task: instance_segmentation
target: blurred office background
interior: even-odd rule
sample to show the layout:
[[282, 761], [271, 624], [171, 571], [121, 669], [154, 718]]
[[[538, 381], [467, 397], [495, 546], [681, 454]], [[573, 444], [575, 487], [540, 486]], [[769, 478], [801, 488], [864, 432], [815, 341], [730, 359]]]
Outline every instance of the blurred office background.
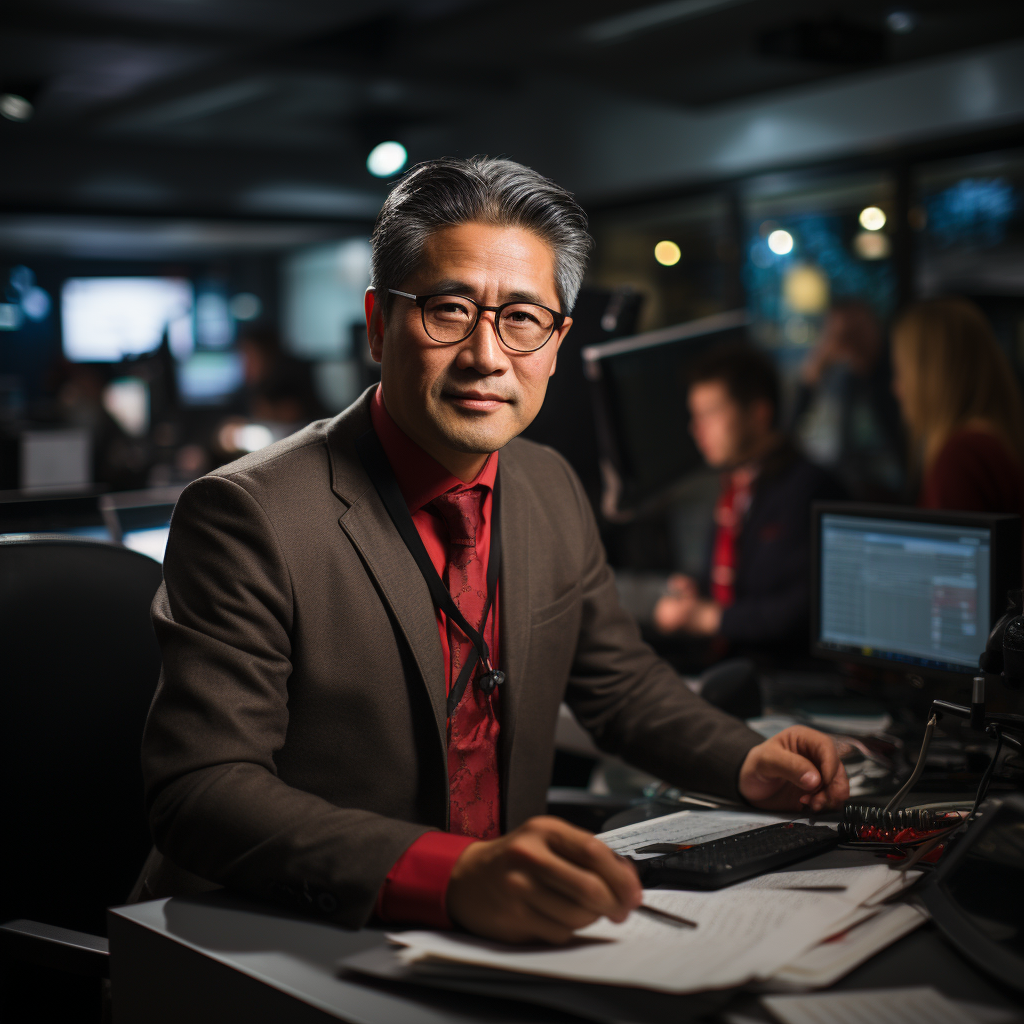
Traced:
[[[884, 330], [897, 310], [915, 298], [956, 292], [973, 298], [987, 314], [1018, 375], [1024, 373], [1024, 11], [1018, 2], [766, 0], [496, 4], [463, 0], [328, 3], [321, 0], [36, 0], [8, 5], [0, 33], [0, 488], [7, 506], [0, 533], [40, 527], [43, 504], [66, 498], [64, 519], [50, 525], [124, 536], [154, 528], [186, 481], [347, 405], [375, 379], [362, 327], [362, 293], [368, 282], [368, 234], [389, 184], [407, 165], [439, 155], [504, 154], [533, 166], [573, 190], [591, 215], [597, 246], [560, 372], [533, 434], [564, 450], [601, 506], [600, 444], [580, 353], [587, 344], [746, 309], [753, 338], [776, 357], [791, 402], [798, 374], [832, 304], [847, 299], [866, 304]], [[613, 515], [605, 523], [611, 557], [623, 568], [695, 568], [714, 500], [715, 480], [693, 471], [669, 488], [676, 517], [634, 534]], [[827, 459], [827, 439], [812, 415], [798, 427], [808, 453]], [[149, 505], [165, 510], [141, 517], [123, 511]], [[898, 467], [890, 475], [894, 500], [901, 485]]]

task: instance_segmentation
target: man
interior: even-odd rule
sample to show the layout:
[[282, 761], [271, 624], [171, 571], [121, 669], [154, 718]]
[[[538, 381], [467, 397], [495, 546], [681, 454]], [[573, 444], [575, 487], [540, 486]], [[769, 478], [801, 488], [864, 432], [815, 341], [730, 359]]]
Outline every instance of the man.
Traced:
[[800, 368], [792, 418], [795, 435], [811, 458], [835, 473], [857, 499], [872, 501], [898, 501], [905, 487], [903, 460], [905, 445], [899, 409], [892, 393], [889, 360], [881, 326], [872, 308], [863, 299], [845, 298], [835, 302], [826, 316], [819, 340]]
[[[552, 451], [515, 439], [540, 408], [582, 275], [589, 243], [583, 212], [564, 190], [514, 162], [476, 158], [423, 163], [403, 177], [384, 204], [373, 235], [372, 282], [366, 298], [368, 340], [383, 381], [346, 411], [193, 483], [178, 500], [154, 616], [165, 664], [145, 735], [143, 757], [155, 849], [139, 883], [143, 898], [223, 885], [292, 903], [354, 928], [371, 918], [451, 926], [504, 940], [560, 942], [602, 914], [621, 921], [641, 899], [633, 869], [587, 833], [542, 814], [552, 761], [555, 720], [563, 697], [598, 743], [666, 779], [773, 807], [834, 806], [848, 789], [831, 740], [802, 728], [765, 743], [744, 726], [700, 702], [645, 646], [618, 604], [586, 498], [566, 463]], [[500, 541], [500, 577], [492, 587], [490, 555]], [[427, 580], [434, 569], [444, 582], [435, 602]], [[453, 709], [447, 703], [472, 668], [472, 677]], [[506, 674], [493, 689], [492, 663]]]
[[720, 491], [715, 509], [706, 580], [699, 582], [680, 574], [670, 578], [668, 592], [655, 606], [654, 621], [660, 631], [718, 638], [722, 648], [792, 653], [806, 648], [809, 605], [809, 553], [811, 502], [844, 496], [830, 476], [800, 456], [777, 426], [780, 382], [772, 360], [766, 354], [747, 346], [731, 346], [710, 352], [691, 372], [688, 396], [692, 437], [709, 466], [722, 471]]

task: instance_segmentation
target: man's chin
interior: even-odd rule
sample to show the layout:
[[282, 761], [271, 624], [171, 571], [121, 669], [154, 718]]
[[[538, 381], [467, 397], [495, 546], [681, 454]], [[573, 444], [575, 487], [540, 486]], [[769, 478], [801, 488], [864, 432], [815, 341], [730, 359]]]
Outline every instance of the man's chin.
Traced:
[[448, 418], [440, 427], [446, 442], [451, 449], [466, 454], [489, 454], [502, 448], [520, 432], [518, 425], [507, 422], [494, 422], [491, 417]]

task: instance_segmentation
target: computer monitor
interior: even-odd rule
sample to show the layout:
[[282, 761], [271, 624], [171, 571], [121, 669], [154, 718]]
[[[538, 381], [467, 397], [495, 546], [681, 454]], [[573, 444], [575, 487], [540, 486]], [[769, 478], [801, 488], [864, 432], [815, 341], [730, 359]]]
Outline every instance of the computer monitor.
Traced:
[[62, 287], [61, 300], [62, 343], [65, 356], [72, 362], [119, 362], [123, 359], [142, 355], [157, 350], [166, 332], [172, 353], [179, 359], [187, 357], [194, 347], [193, 320], [193, 287], [189, 281], [177, 278], [145, 277], [91, 277], [67, 279]]
[[618, 509], [635, 508], [704, 464], [689, 434], [689, 414], [686, 398], [689, 368], [698, 357], [717, 345], [745, 340], [749, 317], [743, 310], [715, 315], [676, 326], [583, 348], [584, 372], [591, 386], [599, 449], [607, 484], [610, 469], [615, 478], [614, 502]]
[[846, 503], [817, 503], [813, 505], [812, 654], [932, 677], [975, 674], [992, 625], [1005, 610], [1007, 590], [1021, 587], [1021, 517], [1014, 515], [937, 511]]

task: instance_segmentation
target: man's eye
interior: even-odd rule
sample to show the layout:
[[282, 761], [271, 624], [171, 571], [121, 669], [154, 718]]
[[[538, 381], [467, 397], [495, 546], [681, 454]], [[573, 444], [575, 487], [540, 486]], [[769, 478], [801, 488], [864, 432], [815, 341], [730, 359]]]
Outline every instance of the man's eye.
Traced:
[[447, 318], [468, 318], [470, 314], [468, 308], [463, 304], [450, 301], [446, 301], [430, 306], [427, 312], [431, 315], [439, 316]]
[[539, 324], [539, 318], [534, 312], [520, 308], [514, 308], [505, 311], [503, 317], [503, 321], [513, 326], [531, 326]]

